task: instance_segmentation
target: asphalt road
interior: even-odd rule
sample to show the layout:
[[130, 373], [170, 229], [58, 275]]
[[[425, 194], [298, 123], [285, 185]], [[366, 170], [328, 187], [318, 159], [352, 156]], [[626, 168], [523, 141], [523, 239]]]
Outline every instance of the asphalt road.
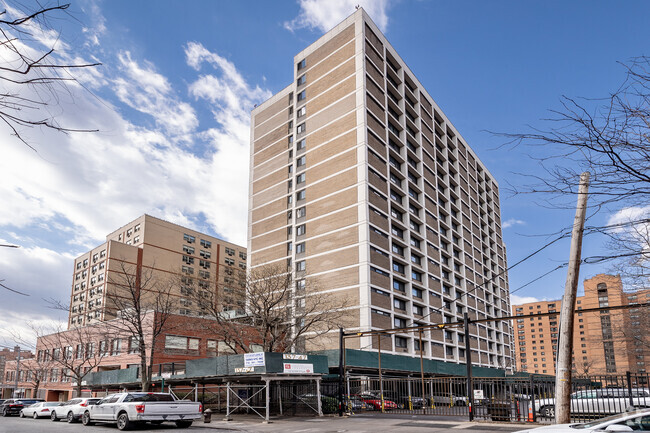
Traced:
[[[399, 432], [432, 433], [462, 431], [468, 433], [491, 433], [500, 432], [509, 433], [529, 427], [531, 425], [522, 425], [487, 423], [469, 423], [464, 421], [435, 417], [437, 419], [417, 417], [389, 417], [381, 416], [354, 416], [349, 418], [327, 417], [298, 417], [275, 419], [269, 424], [263, 424], [259, 418], [241, 418], [227, 423], [220, 417], [210, 424], [198, 422], [188, 429], [178, 429], [171, 423], [155, 426], [146, 425], [136, 428], [134, 432], [202, 432], [206, 433], [249, 432], [298, 433], [334, 433], [351, 432], [360, 433]], [[79, 423], [69, 424], [65, 421], [53, 422], [46, 418], [35, 420], [30, 418], [24, 419], [16, 417], [0, 417], [0, 433], [118, 433], [116, 425], [104, 424], [86, 427]]]

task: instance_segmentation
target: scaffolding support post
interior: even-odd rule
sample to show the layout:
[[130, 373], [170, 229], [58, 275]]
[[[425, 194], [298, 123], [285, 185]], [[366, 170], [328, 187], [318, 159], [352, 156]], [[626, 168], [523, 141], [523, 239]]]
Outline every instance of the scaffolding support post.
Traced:
[[472, 366], [471, 349], [469, 329], [469, 322], [468, 313], [464, 311], [463, 322], [464, 320], [465, 343], [465, 353], [467, 372], [467, 393], [469, 413], [469, 421], [473, 421], [474, 417], [473, 408], [473, 396], [472, 373]]

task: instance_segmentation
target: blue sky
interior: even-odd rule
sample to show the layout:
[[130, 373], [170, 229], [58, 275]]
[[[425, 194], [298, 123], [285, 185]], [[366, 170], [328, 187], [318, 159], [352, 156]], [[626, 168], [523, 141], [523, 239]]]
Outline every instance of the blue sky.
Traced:
[[[98, 134], [57, 134], [50, 131], [27, 130], [26, 136], [39, 152], [30, 151], [0, 126], [1, 153], [0, 166], [0, 242], [21, 245], [20, 249], [0, 248], [0, 277], [7, 286], [29, 293], [29, 297], [4, 293], [0, 312], [0, 332], [22, 321], [66, 318], [46, 308], [43, 298], [68, 298], [73, 257], [103, 241], [107, 233], [145, 212], [245, 244], [249, 112], [253, 106], [286, 86], [292, 78], [292, 57], [352, 12], [356, 4], [363, 5], [432, 96], [505, 189], [507, 183], [522, 184], [514, 172], [539, 173], [539, 164], [526, 153], [542, 156], [547, 149], [498, 147], [504, 140], [486, 131], [525, 132], [559, 106], [560, 95], [602, 97], [617, 88], [625, 74], [618, 62], [648, 53], [650, 2], [560, 1], [532, 2], [510, 1], [428, 1], [402, 0], [194, 1], [190, 2], [113, 0], [101, 2], [73, 1], [68, 14], [51, 21], [53, 29], [62, 31], [56, 54], [64, 60], [101, 61], [102, 67], [76, 72], [83, 87], [75, 86], [51, 109], [65, 126], [100, 129]], [[545, 236], [571, 224], [574, 211], [547, 209], [546, 197], [512, 196], [502, 191], [502, 216], [509, 263], [514, 263], [550, 239]], [[569, 243], [566, 239], [513, 270], [509, 276], [512, 291], [567, 260]], [[517, 292], [517, 296], [553, 299], [562, 296], [566, 270], [561, 270]], [[602, 238], [586, 238], [584, 256], [602, 253]], [[583, 266], [581, 278], [609, 271], [606, 265]], [[36, 32], [31, 48], [51, 40], [49, 34]], [[617, 209], [609, 209], [593, 218], [601, 223], [613, 217]]]

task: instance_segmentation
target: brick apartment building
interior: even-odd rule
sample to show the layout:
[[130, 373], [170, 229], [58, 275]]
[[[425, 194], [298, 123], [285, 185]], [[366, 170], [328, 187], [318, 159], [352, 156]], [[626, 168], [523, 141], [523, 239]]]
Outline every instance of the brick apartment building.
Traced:
[[5, 380], [5, 366], [6, 362], [16, 360], [19, 354], [21, 359], [26, 359], [31, 358], [35, 355], [29, 350], [21, 350], [19, 346], [15, 346], [13, 349], [8, 347], [3, 347], [0, 351], [0, 384], [3, 385], [8, 384]]
[[[267, 264], [286, 264], [297, 280], [296, 292], [305, 286], [301, 280], [313, 278], [334, 299], [345, 299], [350, 305], [345, 326], [350, 331], [459, 321], [466, 310], [472, 318], [510, 314], [505, 245], [502, 238], [498, 183], [363, 9], [356, 12], [294, 57], [292, 83], [252, 111], [248, 245], [251, 268]], [[469, 337], [476, 365], [512, 368], [512, 326], [506, 322], [491, 322], [472, 327], [468, 337], [459, 329], [426, 331], [422, 340], [407, 332], [388, 337], [380, 343], [383, 352], [418, 356], [422, 349], [425, 357], [457, 363], [465, 360], [464, 338]], [[348, 349], [377, 350], [378, 341], [368, 337], [348, 341]], [[338, 348], [334, 332], [323, 339], [319, 347]]]
[[[650, 341], [647, 336], [649, 323], [647, 309], [631, 308], [622, 310], [608, 310], [586, 313], [577, 312], [574, 322], [573, 351], [573, 371], [577, 374], [623, 374], [627, 371], [638, 372], [646, 372], [646, 358]], [[559, 326], [560, 300], [555, 300], [513, 305], [512, 310], [514, 315], [524, 315], [557, 311], [559, 315], [516, 319], [516, 361], [518, 370], [543, 374], [555, 374]], [[612, 306], [631, 305], [650, 302], [650, 291], [624, 292], [620, 276], [600, 274], [584, 281], [584, 295], [576, 298], [576, 310]]]
[[[73, 357], [80, 360], [78, 367], [95, 371], [125, 368], [139, 363], [139, 357], [134, 351], [137, 342], [125, 335], [120, 335], [110, 323], [119, 314], [117, 310], [118, 300], [124, 298], [127, 280], [135, 285], [139, 296], [160, 297], [169, 293], [172, 304], [170, 324], [155, 351], [154, 364], [180, 361], [230, 352], [219, 337], [214, 324], [196, 304], [196, 296], [228, 301], [217, 292], [229, 293], [244, 289], [247, 257], [245, 248], [146, 214], [107, 235], [106, 242], [75, 259], [73, 267], [68, 326], [68, 330], [39, 338], [36, 347], [36, 357], [16, 371], [16, 362], [9, 362], [1, 377], [13, 385], [17, 374], [19, 379], [19, 394], [32, 397], [36, 377], [44, 377], [37, 396], [49, 400], [62, 400], [71, 396], [72, 380], [65, 372], [64, 363], [52, 361], [54, 357]], [[145, 277], [162, 284], [145, 287]], [[229, 314], [243, 313], [243, 305], [235, 310], [224, 313]], [[93, 354], [94, 361], [100, 356], [100, 362], [89, 362], [88, 353]], [[4, 389], [3, 396], [10, 395], [14, 389]], [[151, 328], [145, 332], [151, 337]]]
[[[16, 361], [7, 362], [6, 371], [3, 376], [12, 386], [18, 373], [18, 394], [25, 397], [43, 398], [49, 401], [65, 401], [74, 395], [75, 380], [66, 371], [71, 365], [84, 371], [106, 371], [140, 366], [140, 357], [137, 351], [137, 341], [127, 334], [121, 334], [103, 324], [91, 325], [84, 328], [88, 332], [80, 333], [78, 328], [39, 338], [36, 347], [36, 356], [21, 362], [20, 372], [16, 373]], [[154, 348], [153, 366], [162, 366], [154, 368], [154, 380], [158, 371], [168, 371], [171, 363], [175, 363], [177, 371], [183, 368], [183, 361], [234, 353], [220, 338], [212, 320], [194, 317], [189, 320], [185, 315], [175, 315], [170, 317], [164, 333], [158, 337], [157, 344], [152, 346], [152, 326], [147, 326], [145, 330], [145, 341], [148, 357], [153, 346]], [[153, 318], [154, 312], [149, 312], [143, 323], [151, 325]], [[4, 389], [3, 398], [9, 398], [14, 389]], [[37, 378], [41, 379], [37, 392], [34, 392]], [[89, 395], [89, 391], [84, 391], [84, 395]], [[62, 360], [67, 356], [68, 361]]]
[[107, 235], [105, 243], [78, 257], [74, 262], [70, 300], [69, 327], [80, 326], [114, 318], [115, 314], [106, 299], [116, 298], [125, 277], [148, 272], [152, 277], [175, 286], [171, 294], [178, 299], [178, 314], [196, 316], [202, 313], [192, 301], [192, 295], [196, 290], [215, 292], [221, 288], [238, 289], [240, 282], [239, 275], [245, 274], [247, 256], [245, 248], [146, 214]]

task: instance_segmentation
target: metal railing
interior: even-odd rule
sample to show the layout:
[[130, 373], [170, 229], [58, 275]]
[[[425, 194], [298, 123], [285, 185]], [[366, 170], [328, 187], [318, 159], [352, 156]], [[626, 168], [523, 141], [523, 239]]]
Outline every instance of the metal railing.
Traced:
[[[481, 420], [508, 422], [530, 422], [553, 423], [555, 414], [555, 377], [545, 376], [486, 378], [476, 377], [471, 379], [473, 404], [470, 409], [467, 391], [467, 377], [414, 377], [364, 376], [346, 375], [344, 383], [344, 398], [347, 412], [363, 412], [413, 414], [465, 417]], [[571, 422], [582, 422], [625, 411], [631, 408], [650, 408], [649, 377], [647, 373], [640, 374], [628, 373], [624, 375], [598, 375], [574, 377], [572, 381], [571, 408]], [[339, 382], [322, 382], [322, 395], [337, 397]]]

